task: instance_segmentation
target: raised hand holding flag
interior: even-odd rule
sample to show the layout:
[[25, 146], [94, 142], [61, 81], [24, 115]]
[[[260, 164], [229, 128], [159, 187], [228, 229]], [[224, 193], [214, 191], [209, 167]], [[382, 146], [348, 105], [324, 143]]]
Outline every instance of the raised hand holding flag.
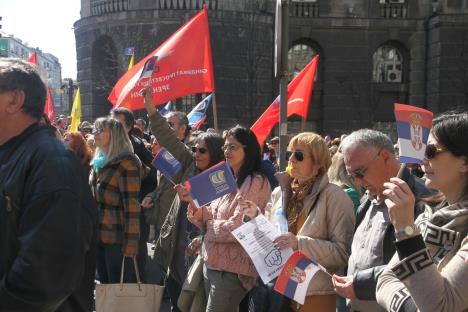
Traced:
[[152, 161], [152, 165], [162, 173], [171, 183], [175, 185], [173, 181], [174, 176], [178, 174], [182, 169], [182, 165], [165, 147], [161, 147], [158, 153]]

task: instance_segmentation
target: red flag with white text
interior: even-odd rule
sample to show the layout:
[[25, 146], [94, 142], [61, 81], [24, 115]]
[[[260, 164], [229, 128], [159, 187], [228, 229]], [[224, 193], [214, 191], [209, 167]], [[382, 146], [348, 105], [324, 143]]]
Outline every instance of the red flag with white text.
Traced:
[[140, 91], [144, 87], [151, 85], [153, 89], [153, 103], [158, 106], [180, 97], [196, 93], [209, 93], [214, 91], [214, 79], [207, 11], [205, 6], [200, 12], [180, 28], [160, 46], [135, 65], [123, 75], [115, 85], [108, 98], [114, 107], [125, 107], [135, 110], [144, 108], [143, 96]]
[[[306, 118], [308, 113], [309, 103], [313, 88], [316, 74], [319, 57], [317, 54], [309, 63], [288, 85], [287, 118], [294, 114]], [[280, 99], [279, 95], [265, 111], [256, 122], [252, 125], [251, 129], [255, 134], [260, 145], [262, 147], [266, 139], [275, 125], [279, 122], [280, 116]]]

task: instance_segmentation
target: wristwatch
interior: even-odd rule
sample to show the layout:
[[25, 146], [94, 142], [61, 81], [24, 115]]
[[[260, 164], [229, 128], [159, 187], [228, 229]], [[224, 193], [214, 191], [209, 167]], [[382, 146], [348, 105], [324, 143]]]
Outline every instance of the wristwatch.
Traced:
[[395, 237], [397, 241], [400, 241], [417, 235], [421, 233], [420, 232], [418, 226], [415, 224], [414, 224], [401, 228], [395, 230]]

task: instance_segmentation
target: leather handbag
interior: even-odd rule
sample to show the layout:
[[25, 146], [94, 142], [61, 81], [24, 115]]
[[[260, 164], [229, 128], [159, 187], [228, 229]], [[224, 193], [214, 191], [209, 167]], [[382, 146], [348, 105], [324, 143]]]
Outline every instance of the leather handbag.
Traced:
[[147, 312], [159, 312], [164, 290], [164, 286], [149, 284], [142, 284], [140, 278], [137, 264], [135, 256], [133, 259], [137, 281], [137, 283], [123, 283], [124, 271], [124, 263], [125, 257], [123, 257], [122, 263], [120, 284], [96, 284], [96, 312], [126, 312], [130, 311]]

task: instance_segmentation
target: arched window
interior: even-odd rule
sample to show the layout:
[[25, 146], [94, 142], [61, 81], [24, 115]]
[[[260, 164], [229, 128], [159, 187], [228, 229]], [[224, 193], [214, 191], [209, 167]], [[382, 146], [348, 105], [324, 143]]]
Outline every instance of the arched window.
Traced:
[[373, 82], [398, 83], [402, 83], [403, 79], [403, 61], [402, 54], [396, 47], [389, 45], [385, 45], [380, 47], [374, 52], [373, 59]]
[[[291, 80], [298, 75], [301, 70], [310, 62], [317, 53], [313, 48], [306, 44], [296, 44], [291, 47], [288, 52], [288, 56], [289, 76], [290, 74], [289, 80]], [[314, 78], [317, 79], [317, 76]]]

